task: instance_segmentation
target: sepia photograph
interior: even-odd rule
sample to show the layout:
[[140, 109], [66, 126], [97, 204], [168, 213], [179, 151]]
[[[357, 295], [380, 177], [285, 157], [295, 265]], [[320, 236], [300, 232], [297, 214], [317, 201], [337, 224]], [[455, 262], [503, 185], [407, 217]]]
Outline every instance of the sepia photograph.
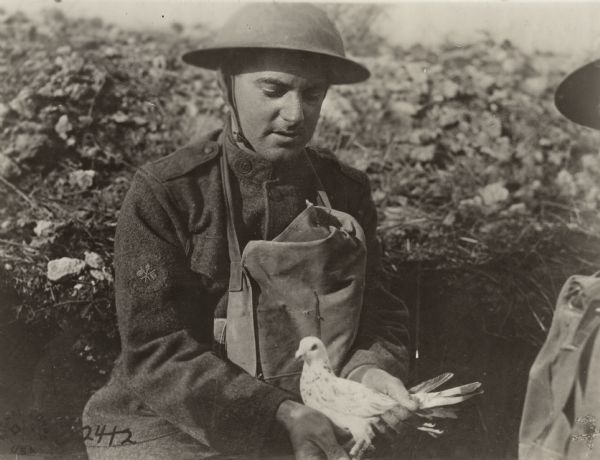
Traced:
[[326, 2], [169, 0], [0, 0], [0, 460], [370, 460], [600, 460], [600, 1], [398, 1]]

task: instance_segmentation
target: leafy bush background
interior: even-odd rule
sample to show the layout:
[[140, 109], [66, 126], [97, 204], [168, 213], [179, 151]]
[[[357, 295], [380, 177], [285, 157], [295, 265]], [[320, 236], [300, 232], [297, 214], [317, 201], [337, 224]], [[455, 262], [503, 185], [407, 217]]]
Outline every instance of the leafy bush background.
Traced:
[[[425, 283], [434, 279], [432, 287], [441, 292], [471, 291], [474, 301], [463, 308], [484, 318], [492, 335], [522, 339], [538, 348], [550, 321], [556, 291], [569, 273], [591, 273], [598, 265], [597, 236], [600, 177], [599, 136], [562, 119], [553, 106], [553, 90], [566, 73], [565, 58], [548, 53], [525, 54], [508, 42], [497, 42], [483, 34], [480, 41], [458, 47], [449, 43], [433, 49], [416, 46], [407, 49], [390, 46], [368, 28], [355, 28], [356, 17], [375, 18], [378, 12], [371, 7], [352, 7], [329, 6], [345, 36], [349, 51], [369, 67], [374, 76], [365, 84], [331, 88], [314, 142], [330, 147], [340, 158], [369, 173], [380, 215], [380, 233], [397, 292], [414, 304], [424, 300], [407, 279]], [[18, 322], [48, 340], [62, 330], [78, 330], [74, 351], [91, 364], [101, 383], [118, 349], [112, 282], [112, 243], [119, 208], [136, 166], [170, 153], [196, 135], [219, 126], [225, 109], [211, 73], [182, 64], [178, 56], [209, 37], [209, 31], [200, 27], [188, 30], [177, 24], [165, 34], [125, 31], [97, 20], [72, 20], [53, 10], [35, 21], [20, 14], [0, 14], [0, 231], [1, 318], [5, 326]], [[95, 273], [88, 267], [80, 276], [58, 283], [47, 280], [47, 262], [64, 256], [83, 259], [86, 251], [98, 253], [104, 262]]]

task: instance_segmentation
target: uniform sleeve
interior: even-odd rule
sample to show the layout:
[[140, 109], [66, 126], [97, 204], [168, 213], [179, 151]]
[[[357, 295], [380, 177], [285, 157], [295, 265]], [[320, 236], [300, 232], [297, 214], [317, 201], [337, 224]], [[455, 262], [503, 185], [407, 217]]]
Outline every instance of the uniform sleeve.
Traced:
[[122, 345], [122, 358], [126, 379], [131, 390], [151, 409], [186, 433], [226, 454], [256, 452], [273, 429], [277, 409], [281, 401], [292, 398], [286, 392], [252, 377], [233, 364], [219, 358], [212, 350], [212, 317], [214, 302], [203, 288], [195, 273], [188, 268], [182, 236], [185, 228], [163, 185], [143, 170], [137, 173], [120, 212], [115, 241], [116, 302]]
[[375, 366], [384, 370], [406, 382], [409, 369], [409, 355], [408, 310], [402, 301], [390, 293], [387, 286], [387, 277], [381, 262], [381, 248], [376, 234], [377, 222], [377, 213], [372, 198], [369, 184], [367, 179], [359, 201], [360, 205], [355, 214], [365, 233], [367, 249], [367, 263], [365, 292], [362, 313], [357, 338], [350, 358], [341, 371], [341, 376], [347, 378], [353, 371], [362, 366]]

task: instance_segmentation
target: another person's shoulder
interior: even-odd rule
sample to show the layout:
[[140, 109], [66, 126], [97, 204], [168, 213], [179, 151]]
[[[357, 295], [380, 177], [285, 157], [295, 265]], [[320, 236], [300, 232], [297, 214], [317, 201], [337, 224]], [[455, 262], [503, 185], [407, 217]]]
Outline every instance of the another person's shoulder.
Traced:
[[140, 168], [141, 173], [148, 174], [158, 181], [164, 183], [187, 175], [204, 165], [215, 163], [220, 153], [220, 147], [217, 140], [221, 130], [216, 130], [192, 141], [168, 155], [159, 159], [147, 163]]
[[318, 169], [324, 171], [328, 174], [332, 174], [335, 179], [352, 184], [361, 188], [369, 187], [369, 179], [366, 173], [358, 169], [353, 167], [341, 160], [332, 152], [328, 149], [312, 145], [306, 148], [311, 159]]

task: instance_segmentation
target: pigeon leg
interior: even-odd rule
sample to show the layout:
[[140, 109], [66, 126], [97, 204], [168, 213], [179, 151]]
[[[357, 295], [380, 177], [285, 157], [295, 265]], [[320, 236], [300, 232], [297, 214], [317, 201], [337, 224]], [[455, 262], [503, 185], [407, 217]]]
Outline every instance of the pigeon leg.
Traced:
[[362, 440], [360, 441], [355, 443], [351, 450], [350, 449], [349, 456], [353, 459], [357, 459], [357, 460], [361, 459], [364, 454], [372, 445], [369, 440]]
[[372, 424], [378, 421], [376, 417], [365, 418], [322, 409], [321, 410], [331, 421], [335, 425], [344, 430], [349, 431], [353, 438], [354, 444], [350, 452], [351, 458], [360, 458], [364, 454], [366, 450], [372, 447], [372, 441], [375, 435]]
[[355, 444], [349, 453], [352, 458], [360, 458], [366, 450], [372, 447], [372, 441], [375, 436], [375, 433], [371, 425], [375, 420], [356, 417], [347, 417], [346, 426], [350, 431], [355, 442]]

